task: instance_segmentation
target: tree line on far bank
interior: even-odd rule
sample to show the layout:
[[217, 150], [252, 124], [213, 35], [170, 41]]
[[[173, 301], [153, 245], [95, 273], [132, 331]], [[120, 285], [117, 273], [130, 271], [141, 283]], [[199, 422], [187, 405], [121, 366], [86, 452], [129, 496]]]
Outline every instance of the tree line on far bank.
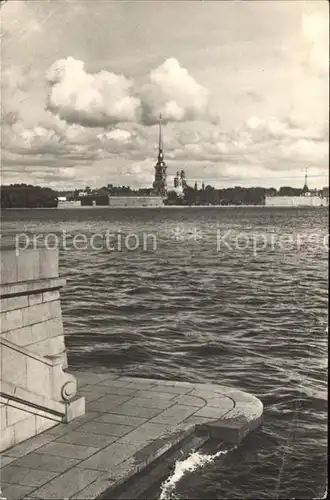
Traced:
[[[168, 205], [263, 205], [265, 201], [265, 195], [272, 196], [278, 195], [283, 196], [298, 196], [302, 193], [301, 189], [289, 187], [281, 187], [278, 191], [274, 188], [268, 188], [256, 187], [246, 188], [238, 186], [232, 188], [218, 189], [208, 185], [203, 189], [196, 189], [186, 185], [184, 189], [183, 196], [179, 196], [173, 191], [169, 191], [167, 202]], [[52, 208], [57, 207], [57, 198], [60, 196], [66, 196], [68, 200], [79, 200], [87, 197], [81, 198], [81, 190], [67, 191], [56, 191], [50, 188], [21, 184], [15, 184], [7, 186], [0, 186], [1, 202], [1, 208]], [[106, 200], [109, 195], [144, 196], [152, 195], [152, 189], [147, 188], [137, 189], [132, 189], [128, 186], [115, 186], [109, 185], [96, 190], [92, 190], [86, 187], [85, 192], [90, 200], [95, 199], [102, 199]]]
[[1, 207], [2, 209], [11, 208], [52, 208], [57, 207], [57, 192], [50, 188], [21, 184], [14, 184], [6, 186], [0, 186]]

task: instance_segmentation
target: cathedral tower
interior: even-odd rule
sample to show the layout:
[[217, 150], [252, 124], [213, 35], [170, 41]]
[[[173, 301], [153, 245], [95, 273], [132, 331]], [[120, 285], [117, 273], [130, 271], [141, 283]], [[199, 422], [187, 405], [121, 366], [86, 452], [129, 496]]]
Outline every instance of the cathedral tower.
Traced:
[[163, 150], [162, 131], [162, 125], [161, 116], [160, 114], [159, 123], [159, 136], [158, 155], [157, 162], [155, 166], [155, 178], [153, 184], [153, 189], [155, 194], [162, 196], [166, 196], [167, 186], [167, 167], [164, 160]]

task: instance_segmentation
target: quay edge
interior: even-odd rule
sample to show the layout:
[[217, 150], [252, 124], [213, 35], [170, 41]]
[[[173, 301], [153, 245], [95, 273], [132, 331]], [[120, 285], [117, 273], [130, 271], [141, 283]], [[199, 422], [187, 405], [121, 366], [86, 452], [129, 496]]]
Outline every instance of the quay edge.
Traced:
[[[9, 500], [20, 498], [41, 499], [55, 498], [86, 499], [106, 499], [119, 500], [142, 497], [152, 487], [167, 476], [177, 459], [183, 459], [206, 443], [214, 441], [215, 449], [220, 445], [230, 449], [237, 446], [248, 434], [259, 427], [262, 421], [263, 406], [260, 400], [248, 393], [220, 385], [191, 383], [120, 376], [114, 373], [76, 372], [73, 373], [79, 383], [78, 395], [86, 399], [86, 414], [67, 424], [63, 423], [4, 452], [3, 457], [5, 465], [1, 471], [3, 495]], [[38, 467], [38, 487], [33, 473]], [[17, 496], [16, 491], [24, 492], [24, 496]], [[62, 462], [58, 470], [58, 459]]]

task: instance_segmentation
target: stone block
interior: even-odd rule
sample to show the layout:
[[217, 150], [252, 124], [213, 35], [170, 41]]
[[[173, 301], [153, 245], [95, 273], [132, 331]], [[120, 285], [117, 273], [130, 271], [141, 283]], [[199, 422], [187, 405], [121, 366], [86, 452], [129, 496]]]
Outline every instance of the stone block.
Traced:
[[33, 492], [33, 497], [44, 499], [49, 499], [70, 498], [82, 490], [91, 483], [93, 483], [102, 473], [98, 471], [90, 470], [82, 470], [74, 468], [57, 477], [39, 489]]
[[28, 310], [26, 309], [16, 309], [18, 310], [13, 310], [5, 312], [1, 312], [0, 319], [0, 331], [2, 332], [6, 332], [10, 330], [13, 330], [18, 329], [24, 326], [23, 319], [23, 311]]
[[70, 422], [78, 417], [82, 417], [85, 413], [85, 399], [84, 397], [80, 397], [78, 398], [73, 400], [68, 403], [67, 402], [66, 411], [66, 417], [65, 419], [67, 423]]
[[48, 338], [55, 337], [59, 335], [64, 335], [63, 330], [63, 325], [61, 317], [57, 318], [50, 319], [44, 322], [40, 322], [32, 325], [32, 339], [31, 343], [39, 342]]
[[14, 250], [2, 250], [0, 258], [1, 265], [0, 278], [1, 285], [17, 282], [17, 259]]
[[35, 416], [30, 414], [27, 418], [18, 422], [14, 425], [15, 443], [16, 444], [20, 443], [36, 435]]
[[7, 425], [9, 426], [13, 425], [22, 420], [24, 420], [31, 415], [25, 411], [22, 410], [8, 405], [7, 408]]
[[68, 363], [67, 352], [66, 350], [63, 354], [63, 362], [62, 366], [63, 370], [67, 370], [68, 368]]
[[50, 319], [52, 318], [56, 318], [61, 317], [62, 314], [61, 309], [61, 305], [59, 300], [55, 301], [47, 302], [44, 302], [44, 305], [48, 305], [50, 313]]
[[19, 352], [15, 350], [11, 349], [4, 345], [2, 345], [1, 354], [2, 368], [1, 377], [3, 381], [10, 381], [10, 383], [23, 387], [26, 387], [27, 377], [26, 357]]
[[17, 281], [20, 282], [27, 281], [36, 280], [40, 278], [39, 265], [39, 252], [32, 250], [22, 250], [17, 257]]
[[62, 334], [55, 337], [43, 340], [38, 342], [32, 343], [27, 344], [28, 350], [32, 352], [37, 354], [40, 356], [61, 354], [65, 350], [64, 335]]
[[37, 415], [35, 415], [35, 417], [36, 435], [49, 430], [54, 427], [59, 423], [57, 422], [48, 418]]
[[32, 341], [32, 328], [33, 327], [29, 326], [27, 327], [19, 328], [14, 330], [6, 331], [8, 332], [2, 334], [1, 338], [9, 341], [17, 345], [17, 346], [21, 346], [23, 347], [31, 343]]
[[33, 293], [28, 296], [28, 302], [29, 306], [33, 306], [39, 304], [43, 302], [43, 293], [41, 292], [39, 293]]
[[3, 482], [24, 486], [30, 486], [39, 487], [52, 480], [57, 474], [56, 472], [52, 472], [43, 470], [24, 468], [26, 467], [20, 467], [15, 464], [9, 465], [1, 470], [1, 478]]
[[5, 428], [7, 425], [7, 407], [6, 405], [1, 403], [0, 406], [0, 432], [1, 434], [1, 430]]
[[49, 304], [45, 303], [40, 303], [22, 310], [23, 314], [23, 326], [26, 326], [46, 321], [52, 318], [52, 312], [49, 306]]
[[[10, 426], [9, 428], [8, 426], [1, 430], [0, 448], [0, 452], [2, 452], [9, 449], [10, 448], [15, 445], [15, 441], [14, 426]], [[7, 451], [6, 454], [8, 454]]]
[[60, 295], [58, 290], [51, 290], [42, 293], [42, 301], [44, 302], [57, 301], [60, 299]]
[[1, 299], [1, 311], [4, 312], [24, 308], [28, 306], [28, 296], [24, 295], [26, 296], [16, 296]]
[[58, 258], [59, 254], [58, 253], [58, 249], [51, 250], [43, 249], [39, 249], [39, 272], [40, 278], [55, 278], [59, 276]]
[[26, 388], [30, 391], [52, 399], [51, 394], [51, 367], [48, 365], [42, 363], [31, 357], [26, 357], [27, 369], [27, 383]]
[[59, 456], [59, 457], [68, 458], [78, 459], [82, 460], [90, 456], [99, 451], [99, 449], [95, 447], [86, 446], [64, 443], [55, 441], [47, 444], [37, 449], [36, 453]]

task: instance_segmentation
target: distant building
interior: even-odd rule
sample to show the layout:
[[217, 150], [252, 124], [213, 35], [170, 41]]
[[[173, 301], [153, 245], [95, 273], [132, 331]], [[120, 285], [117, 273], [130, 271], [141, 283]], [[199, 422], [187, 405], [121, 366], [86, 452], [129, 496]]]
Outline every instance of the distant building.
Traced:
[[81, 203], [78, 199], [78, 201], [72, 200], [68, 201], [68, 200], [63, 201], [59, 199], [58, 198], [58, 203], [57, 208], [64, 209], [79, 208], [81, 207]]
[[115, 208], [128, 208], [155, 207], [159, 207], [164, 206], [164, 204], [162, 196], [153, 195], [151, 196], [109, 196], [108, 205]]
[[305, 181], [302, 191], [302, 195], [307, 195], [305, 194], [309, 193], [309, 190], [307, 182], [307, 171], [305, 174]]
[[324, 187], [322, 190], [322, 196], [325, 198], [329, 198], [329, 187], [327, 186], [328, 187]]
[[307, 182], [307, 173], [306, 171], [304, 185], [300, 196], [284, 196], [280, 195], [274, 196], [265, 195], [265, 206], [282, 207], [296, 207], [307, 206], [314, 207], [329, 206], [329, 197], [324, 196], [323, 192], [320, 192], [316, 190], [309, 190]]
[[184, 170], [181, 170], [181, 172], [177, 171], [176, 177], [174, 179], [174, 189], [173, 191], [178, 195], [176, 196], [182, 197], [184, 193], [184, 188], [186, 187], [186, 183], [185, 174]]

